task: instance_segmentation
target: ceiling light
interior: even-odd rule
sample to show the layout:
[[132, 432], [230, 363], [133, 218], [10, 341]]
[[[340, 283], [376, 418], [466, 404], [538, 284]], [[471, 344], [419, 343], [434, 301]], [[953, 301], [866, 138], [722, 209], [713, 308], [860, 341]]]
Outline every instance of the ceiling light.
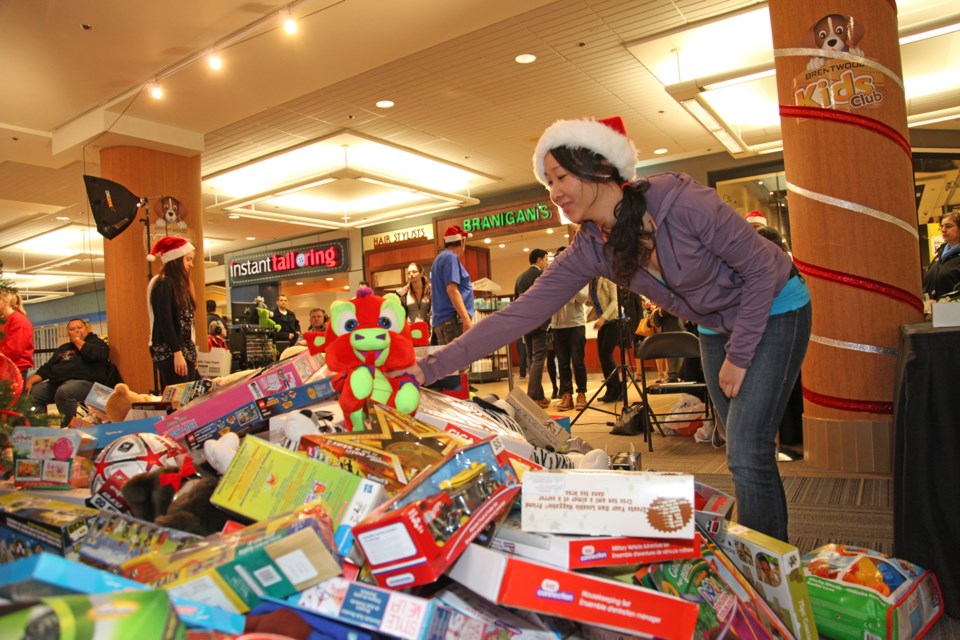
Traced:
[[502, 243], [497, 246], [502, 249], [506, 248], [506, 245]]
[[546, 231], [547, 234], [549, 235], [554, 233], [554, 229], [552, 228], [548, 228]]
[[256, 238], [252, 236], [248, 236], [245, 238], [247, 241], [251, 241], [256, 240]]
[[343, 289], [349, 291], [350, 288], [349, 285], [344, 285]]
[[[960, 22], [956, 22], [956, 17], [952, 16], [947, 19], [945, 24], [931, 23], [910, 29], [903, 30], [903, 35], [899, 40], [900, 46], [960, 31]], [[949, 21], [954, 20], [954, 22]]]
[[298, 281], [294, 283], [296, 284], [294, 285], [299, 286], [303, 286], [304, 284], [304, 282], [300, 281]]
[[157, 82], [149, 84], [149, 91], [151, 96], [155, 99], [160, 99], [164, 96], [164, 91], [161, 85]]
[[69, 221], [70, 219], [69, 217], [65, 216], [56, 216], [55, 220], [56, 219], [58, 221]]
[[331, 282], [335, 279], [332, 277], [326, 277], [325, 280], [329, 282]]
[[736, 139], [733, 134], [720, 124], [718, 119], [707, 106], [703, 104], [696, 98], [692, 98], [685, 100], [681, 100], [680, 104], [694, 117], [732, 154], [738, 154], [744, 152], [746, 144]]
[[391, 108], [396, 105], [393, 101], [389, 100], [381, 100], [376, 102], [376, 107], [383, 109], [387, 109]]
[[536, 55], [527, 53], [525, 54], [520, 54], [515, 57], [515, 61], [520, 64], [528, 64], [532, 63], [537, 60]]
[[491, 244], [492, 240], [489, 238], [485, 238], [484, 241], [485, 244]]
[[208, 56], [208, 63], [211, 69], [215, 71], [218, 71], [222, 69], [223, 63], [222, 58], [218, 54], [214, 53]]
[[297, 21], [294, 19], [289, 9], [280, 12], [280, 20], [284, 31], [288, 34], [292, 35], [296, 33], [298, 29]]
[[523, 250], [524, 252], [528, 252], [531, 250], [527, 247], [524, 247]]
[[234, 220], [240, 219], [241, 216], [237, 214], [231, 214], [227, 215], [228, 220], [229, 219]]

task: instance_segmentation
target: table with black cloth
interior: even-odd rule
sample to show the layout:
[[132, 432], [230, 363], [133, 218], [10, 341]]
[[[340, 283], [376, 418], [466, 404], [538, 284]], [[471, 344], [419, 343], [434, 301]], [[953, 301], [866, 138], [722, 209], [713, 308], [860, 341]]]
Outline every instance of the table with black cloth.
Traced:
[[934, 571], [942, 589], [945, 612], [952, 617], [960, 617], [960, 479], [960, 327], [933, 328], [931, 323], [902, 324], [895, 382], [894, 537], [895, 556]]

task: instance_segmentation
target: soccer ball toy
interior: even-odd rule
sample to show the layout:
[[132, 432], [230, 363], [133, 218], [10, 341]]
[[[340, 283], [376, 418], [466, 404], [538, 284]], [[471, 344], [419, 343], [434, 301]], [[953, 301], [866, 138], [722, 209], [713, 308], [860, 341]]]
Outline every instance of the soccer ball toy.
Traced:
[[95, 461], [95, 470], [91, 480], [91, 505], [97, 508], [129, 513], [129, 508], [121, 493], [122, 486], [133, 476], [155, 470], [165, 466], [181, 466], [188, 452], [183, 446], [168, 436], [145, 432], [122, 436], [112, 442], [100, 452]]

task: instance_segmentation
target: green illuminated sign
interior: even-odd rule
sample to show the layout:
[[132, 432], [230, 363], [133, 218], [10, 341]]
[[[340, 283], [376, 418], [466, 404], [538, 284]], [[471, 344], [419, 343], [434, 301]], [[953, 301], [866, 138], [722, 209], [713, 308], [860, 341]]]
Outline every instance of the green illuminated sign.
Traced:
[[514, 211], [503, 211], [470, 218], [465, 218], [462, 222], [462, 227], [465, 232], [469, 233], [506, 227], [517, 226], [527, 223], [552, 219], [552, 213], [548, 205], [541, 203], [537, 203], [529, 207], [518, 209]]

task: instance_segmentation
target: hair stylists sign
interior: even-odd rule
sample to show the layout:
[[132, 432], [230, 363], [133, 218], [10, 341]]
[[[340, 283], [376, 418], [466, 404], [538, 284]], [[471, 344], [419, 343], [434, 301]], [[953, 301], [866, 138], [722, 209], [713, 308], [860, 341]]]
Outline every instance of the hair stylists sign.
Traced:
[[228, 281], [230, 286], [234, 286], [277, 281], [292, 278], [297, 278], [343, 272], [347, 270], [348, 260], [348, 246], [345, 238], [325, 242], [238, 256], [231, 260], [228, 270]]

